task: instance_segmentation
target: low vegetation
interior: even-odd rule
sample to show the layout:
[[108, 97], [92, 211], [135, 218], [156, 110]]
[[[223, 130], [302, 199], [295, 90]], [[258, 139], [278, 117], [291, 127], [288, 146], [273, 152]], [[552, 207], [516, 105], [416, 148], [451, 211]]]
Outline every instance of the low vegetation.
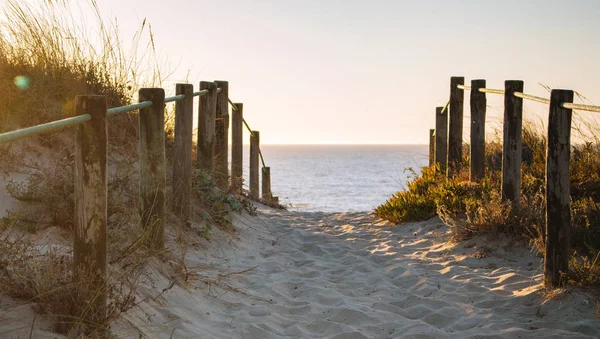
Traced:
[[[523, 144], [529, 154], [521, 165], [521, 204], [516, 208], [501, 199], [501, 144], [498, 139], [489, 141], [486, 147], [487, 160], [485, 178], [479, 182], [469, 182], [468, 166], [465, 166], [455, 178], [447, 180], [438, 167], [424, 168], [420, 174], [413, 171], [406, 190], [398, 192], [385, 203], [375, 209], [375, 213], [380, 217], [395, 223], [427, 219], [436, 214], [450, 227], [454, 240], [461, 241], [480, 234], [497, 232], [528, 239], [530, 243], [540, 254], [544, 254], [545, 206], [545, 164], [546, 142], [544, 135], [533, 123], [526, 123], [523, 132]], [[569, 284], [600, 286], [600, 263], [598, 257], [600, 250], [600, 161], [600, 144], [596, 141], [574, 146], [570, 163], [571, 185], [572, 245], [574, 254], [570, 264], [571, 270], [564, 278]], [[465, 149], [464, 163], [468, 165], [468, 157]]]
[[[93, 94], [107, 96], [109, 108], [131, 104], [138, 87], [159, 87], [169, 72], [162, 72], [156, 64], [153, 35], [149, 25], [144, 21], [133, 37], [130, 49], [127, 53], [115, 24], [102, 22], [94, 0], [88, 2], [92, 17], [96, 17], [97, 36], [86, 36], [81, 28], [95, 24], [72, 18], [69, 1], [42, 1], [25, 3], [15, 0], [8, 0], [3, 4], [5, 12], [0, 18], [0, 126], [2, 132], [74, 116], [73, 101], [76, 95]], [[29, 303], [36, 312], [54, 320], [54, 331], [77, 338], [83, 331], [82, 323], [91, 309], [82, 306], [95, 299], [97, 295], [85, 295], [90, 290], [84, 281], [74, 282], [70, 239], [74, 224], [74, 150], [71, 130], [0, 146], [0, 168], [6, 191], [20, 205], [18, 209], [7, 211], [0, 223], [0, 294]], [[138, 133], [137, 111], [111, 117], [109, 125], [108, 225], [108, 281], [103, 288], [108, 295], [107, 316], [102, 323], [84, 325], [88, 335], [104, 332], [121, 313], [136, 305], [136, 288], [153, 260], [179, 262], [180, 268], [186, 265], [175, 253], [184, 249], [174, 249], [153, 256], [143, 247], [144, 234], [139, 234], [137, 153]], [[193, 226], [183, 229], [181, 220], [169, 213], [165, 225], [176, 233], [195, 232], [209, 240], [211, 227], [216, 226], [233, 234], [232, 213], [245, 211], [254, 215], [256, 209], [249, 200], [218, 190], [209, 175], [198, 170], [194, 179], [195, 204]], [[167, 160], [173, 145], [173, 113], [169, 110], [165, 119]], [[49, 235], [60, 234], [64, 240], [51, 245], [41, 245], [34, 240], [42, 232]], [[177, 240], [177, 245], [185, 246], [189, 244]]]
[[232, 218], [233, 218], [232, 212], [240, 213], [244, 211], [253, 216], [257, 215], [256, 208], [248, 198], [242, 196], [230, 194], [230, 192], [224, 192], [217, 187], [216, 183], [210, 175], [206, 171], [196, 168], [193, 180], [193, 192], [198, 201], [197, 207], [203, 223], [205, 225], [202, 232], [204, 238], [209, 239], [210, 235], [211, 225], [216, 225], [226, 230], [233, 230]]

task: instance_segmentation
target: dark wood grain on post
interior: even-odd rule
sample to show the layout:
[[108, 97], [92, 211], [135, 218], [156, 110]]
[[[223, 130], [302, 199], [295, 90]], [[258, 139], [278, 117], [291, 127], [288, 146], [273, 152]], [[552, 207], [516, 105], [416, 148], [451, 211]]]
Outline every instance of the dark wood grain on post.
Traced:
[[513, 208], [518, 208], [520, 200], [521, 176], [520, 172], [522, 156], [522, 113], [523, 99], [515, 96], [513, 92], [523, 92], [523, 81], [513, 80], [505, 81], [504, 111], [503, 134], [502, 181], [502, 201], [511, 201]]
[[487, 102], [485, 93], [479, 91], [480, 88], [485, 88], [486, 84], [486, 80], [471, 80], [470, 105], [471, 116], [470, 143], [470, 180], [476, 182], [477, 182], [483, 179], [485, 174], [485, 131], [486, 109]]
[[550, 101], [548, 129], [547, 159], [546, 170], [546, 224], [544, 272], [544, 286], [549, 287], [558, 287], [561, 283], [561, 272], [565, 273], [568, 271], [571, 239], [570, 188], [570, 174], [569, 170], [570, 156], [570, 137], [572, 117], [572, 110], [563, 108], [561, 103], [573, 101], [573, 90], [552, 90]]
[[214, 165], [215, 131], [216, 108], [217, 98], [217, 88], [216, 84], [212, 82], [202, 81], [200, 84], [200, 90], [208, 90], [208, 93], [200, 97], [198, 116], [197, 150], [197, 164], [198, 168], [204, 171], [208, 174], [212, 174]]
[[271, 204], [271, 196], [272, 198], [271, 189], [271, 184], [270, 167], [263, 167], [262, 170], [262, 200], [264, 204], [269, 205]]
[[454, 177], [459, 172], [462, 165], [462, 145], [463, 123], [463, 111], [464, 91], [456, 87], [459, 85], [464, 85], [464, 77], [452, 77], [450, 87], [450, 103], [449, 107], [450, 111], [448, 147], [447, 177]]
[[254, 199], [258, 201], [259, 199], [259, 155], [260, 139], [260, 135], [259, 131], [252, 131], [250, 139], [250, 157], [249, 166], [250, 164], [249, 173], [249, 188], [250, 196]]
[[221, 90], [217, 95], [216, 116], [216, 125], [215, 156], [215, 162], [213, 170], [213, 177], [218, 187], [225, 191], [228, 187], [228, 136], [229, 122], [228, 81], [214, 81]]
[[176, 95], [185, 95], [185, 98], [176, 102], [175, 111], [174, 155], [173, 164], [173, 209], [179, 216], [183, 220], [189, 225], [191, 214], [192, 167], [193, 122], [193, 85], [189, 84], [176, 84]]
[[429, 167], [431, 167], [434, 165], [435, 155], [435, 129], [430, 129], [429, 132]]
[[448, 119], [447, 110], [442, 113], [443, 107], [436, 107], [436, 118], [435, 149], [435, 159], [436, 163], [440, 166], [441, 171], [445, 173], [447, 164], [448, 130]]
[[152, 106], [140, 110], [139, 122], [140, 132], [139, 162], [140, 170], [140, 199], [139, 206], [142, 226], [146, 243], [151, 249], [162, 250], [164, 243], [164, 235], [166, 183], [165, 138], [164, 125], [165, 93], [162, 88], [144, 88], [139, 90], [139, 101], [152, 101]]
[[232, 169], [231, 174], [232, 188], [234, 192], [240, 193], [242, 189], [243, 175], [243, 103], [235, 103], [236, 110], [232, 110], [232, 143], [231, 150], [232, 154], [231, 159], [232, 162], [231, 167]]
[[81, 309], [77, 312], [83, 317], [82, 321], [87, 331], [97, 330], [97, 324], [105, 324], [107, 295], [106, 290], [106, 241], [107, 207], [107, 104], [105, 96], [77, 96], [75, 100], [76, 110], [76, 115], [91, 114], [91, 120], [77, 127], [75, 142], [75, 221], [73, 251], [74, 273], [74, 280], [76, 284], [80, 284], [82, 300], [77, 300], [77, 306]]

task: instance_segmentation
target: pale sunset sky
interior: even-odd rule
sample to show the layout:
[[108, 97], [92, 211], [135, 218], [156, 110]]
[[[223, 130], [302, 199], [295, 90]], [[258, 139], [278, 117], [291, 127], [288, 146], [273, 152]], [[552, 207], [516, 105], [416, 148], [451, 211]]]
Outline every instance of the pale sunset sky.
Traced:
[[[171, 81], [183, 81], [188, 73], [196, 87], [199, 80], [229, 80], [231, 99], [245, 104], [245, 117], [254, 129], [260, 130], [262, 144], [385, 144], [428, 143], [428, 128], [433, 128], [435, 107], [444, 105], [448, 99], [450, 76], [465, 76], [467, 86], [472, 79], [486, 78], [488, 88], [504, 88], [504, 80], [524, 80], [526, 93], [548, 97], [548, 93], [539, 83], [555, 88], [574, 89], [587, 97], [592, 104], [600, 104], [600, 19], [600, 0], [416, 1], [262, 0], [212, 0], [98, 0], [101, 13], [108, 19], [117, 19], [124, 40], [135, 32], [144, 18], [152, 25], [157, 51], [175, 69]], [[547, 115], [547, 107], [537, 103], [525, 103], [525, 117], [536, 120]], [[498, 122], [502, 112], [502, 98], [488, 96], [490, 122]], [[469, 115], [469, 92], [465, 96], [465, 116]]]

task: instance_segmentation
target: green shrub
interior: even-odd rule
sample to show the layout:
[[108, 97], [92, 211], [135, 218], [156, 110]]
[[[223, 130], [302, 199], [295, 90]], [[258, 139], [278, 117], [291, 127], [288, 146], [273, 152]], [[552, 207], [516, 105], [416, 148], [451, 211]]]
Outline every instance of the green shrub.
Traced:
[[232, 195], [219, 189], [209, 173], [200, 169], [195, 170], [192, 183], [194, 196], [199, 200], [200, 214], [205, 222], [205, 226], [201, 233], [207, 240], [210, 236], [211, 225], [214, 224], [226, 230], [233, 230], [232, 221], [232, 212], [240, 213], [244, 211], [255, 217], [257, 208], [246, 197]]
[[407, 182], [407, 190], [398, 192], [391, 197], [386, 203], [376, 208], [375, 213], [377, 216], [395, 223], [423, 220], [430, 218], [435, 214], [436, 208], [435, 202], [433, 197], [430, 193], [431, 189], [439, 184], [440, 180], [440, 176], [436, 174], [435, 168], [424, 168], [421, 175], [417, 174], [412, 168], [406, 169], [412, 173], [412, 180]]
[[[385, 203], [374, 210], [377, 216], [395, 223], [426, 219], [436, 212], [450, 227], [454, 240], [464, 240], [477, 234], [499, 232], [526, 238], [539, 253], [543, 254], [545, 250], [546, 204], [545, 188], [546, 144], [545, 132], [530, 122], [526, 122], [523, 127], [523, 144], [531, 149], [531, 157], [529, 162], [523, 162], [521, 166], [521, 197], [519, 206], [513, 206], [508, 202], [503, 202], [501, 196], [501, 173], [498, 162], [501, 158], [502, 143], [499, 138], [488, 140], [486, 145], [487, 163], [484, 179], [478, 183], [468, 182], [468, 169], [464, 166], [453, 179], [446, 179], [444, 175], [435, 175], [439, 168], [424, 168], [421, 174], [413, 173], [413, 177], [407, 186], [407, 190], [395, 194]], [[570, 170], [572, 245], [575, 252], [570, 262], [570, 271], [565, 277], [571, 284], [596, 285], [600, 282], [600, 264], [597, 257], [600, 252], [600, 179], [600, 139], [592, 135], [583, 138], [595, 141], [573, 146], [571, 157]]]

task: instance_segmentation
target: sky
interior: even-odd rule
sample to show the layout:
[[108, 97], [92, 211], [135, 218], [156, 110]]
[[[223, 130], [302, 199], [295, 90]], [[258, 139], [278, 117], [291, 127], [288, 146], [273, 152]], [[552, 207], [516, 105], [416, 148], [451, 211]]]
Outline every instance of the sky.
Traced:
[[[424, 144], [428, 142], [429, 129], [434, 127], [435, 106], [442, 106], [448, 101], [450, 76], [465, 76], [467, 86], [472, 79], [486, 79], [489, 88], [504, 88], [504, 80], [524, 80], [526, 93], [548, 97], [548, 92], [540, 84], [555, 88], [573, 89], [586, 96], [591, 104], [600, 104], [600, 68], [597, 63], [600, 49], [600, 1], [509, 0], [503, 1], [418, 1], [258, 0], [252, 1], [212, 0], [98, 0], [102, 16], [118, 21], [123, 37], [132, 36], [145, 18], [151, 25], [159, 58], [174, 70], [170, 80], [175, 82], [189, 79], [197, 86], [200, 80], [228, 80], [231, 100], [244, 103], [245, 117], [252, 128], [261, 132], [261, 144]], [[503, 109], [501, 97], [488, 96], [490, 129], [498, 126]], [[525, 102], [525, 118], [543, 122], [547, 114], [547, 106]], [[465, 117], [469, 117], [469, 94], [465, 92]]]

